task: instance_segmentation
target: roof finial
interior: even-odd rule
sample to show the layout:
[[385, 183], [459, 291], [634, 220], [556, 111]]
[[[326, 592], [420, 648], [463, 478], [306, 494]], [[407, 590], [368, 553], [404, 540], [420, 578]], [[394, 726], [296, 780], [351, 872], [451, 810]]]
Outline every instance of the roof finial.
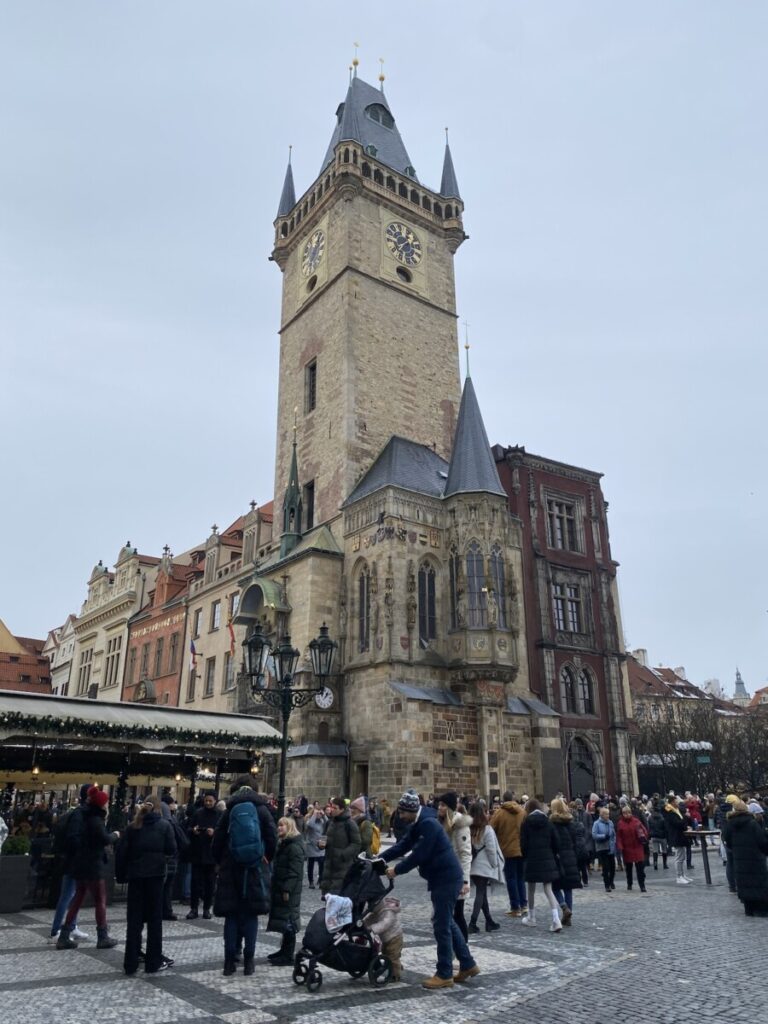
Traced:
[[294, 413], [293, 436], [293, 444], [296, 445], [297, 428], [297, 424], [298, 408], [296, 405], [294, 408]]
[[291, 164], [292, 148], [292, 144], [289, 144], [288, 149], [289, 147], [289, 154], [288, 161], [289, 167]]
[[353, 42], [354, 50], [354, 57], [352, 62], [353, 70], [354, 68], [353, 74], [356, 79], [357, 75], [357, 68], [359, 65], [358, 53], [359, 43], [355, 41]]
[[446, 145], [448, 145], [448, 135], [449, 129], [447, 126], [444, 128], [446, 139]]
[[469, 354], [470, 345], [468, 335], [469, 324], [465, 319], [463, 322], [465, 333], [465, 341], [464, 345], [466, 356], [466, 377], [471, 377], [470, 371]]
[[380, 74], [378, 77], [379, 82], [381, 83], [380, 86], [381, 91], [383, 92], [385, 77], [383, 69], [384, 63], [384, 59], [379, 57], [380, 69]]
[[351, 63], [349, 66], [349, 81], [351, 85], [353, 74], [353, 66]]

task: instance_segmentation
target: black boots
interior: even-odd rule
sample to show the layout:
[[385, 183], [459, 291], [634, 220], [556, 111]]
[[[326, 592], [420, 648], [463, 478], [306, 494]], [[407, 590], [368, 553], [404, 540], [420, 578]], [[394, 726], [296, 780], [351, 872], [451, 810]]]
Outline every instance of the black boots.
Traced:
[[224, 967], [222, 972], [223, 976], [230, 976], [235, 974], [236, 969], [235, 960], [225, 959]]
[[77, 948], [77, 944], [70, 936], [73, 927], [62, 926], [59, 933], [56, 944], [56, 950], [69, 949], [73, 949]]
[[244, 957], [244, 965], [243, 974], [246, 976], [253, 975], [255, 970], [254, 965], [254, 957]]
[[98, 939], [96, 949], [106, 949], [113, 948], [118, 945], [118, 941], [110, 936], [108, 930], [107, 925], [103, 927], [97, 927], [97, 933]]
[[283, 935], [280, 949], [267, 957], [272, 966], [293, 966], [296, 937], [295, 931], [294, 933]]
[[500, 929], [501, 925], [490, 918], [486, 918], [485, 931], [488, 932], [492, 932]]

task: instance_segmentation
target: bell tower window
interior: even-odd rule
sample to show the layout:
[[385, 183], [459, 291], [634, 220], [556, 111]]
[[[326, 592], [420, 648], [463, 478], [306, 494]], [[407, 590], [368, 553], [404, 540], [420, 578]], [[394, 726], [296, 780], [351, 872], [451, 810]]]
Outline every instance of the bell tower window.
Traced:
[[381, 125], [388, 130], [394, 130], [395, 126], [395, 122], [390, 112], [381, 104], [371, 104], [365, 110], [365, 115], [371, 120]]

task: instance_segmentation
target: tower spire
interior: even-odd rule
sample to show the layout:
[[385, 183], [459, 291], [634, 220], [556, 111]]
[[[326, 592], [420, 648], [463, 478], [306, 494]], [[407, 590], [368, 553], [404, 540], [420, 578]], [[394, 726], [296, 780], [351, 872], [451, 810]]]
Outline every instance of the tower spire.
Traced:
[[296, 199], [293, 175], [291, 162], [292, 146], [289, 145], [289, 152], [288, 163], [279, 205], [277, 218], [285, 216], [292, 210], [296, 203]]
[[288, 483], [285, 493], [283, 508], [283, 529], [281, 540], [280, 556], [284, 557], [294, 549], [301, 538], [302, 530], [302, 504], [299, 484], [297, 462], [297, 410], [294, 409], [294, 419], [292, 453]]
[[444, 159], [440, 190], [440, 194], [446, 198], [450, 198], [461, 199], [460, 193], [453, 164], [448, 138], [448, 129], [446, 126], [445, 131], [446, 138]]
[[454, 438], [453, 448], [444, 493], [445, 497], [457, 494], [482, 492], [500, 495], [505, 494], [500, 481], [471, 378], [467, 375], [464, 385]]

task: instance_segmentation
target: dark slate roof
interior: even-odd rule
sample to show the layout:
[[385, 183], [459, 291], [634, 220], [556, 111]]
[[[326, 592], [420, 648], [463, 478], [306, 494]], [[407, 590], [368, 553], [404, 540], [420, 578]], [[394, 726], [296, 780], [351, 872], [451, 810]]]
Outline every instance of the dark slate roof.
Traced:
[[277, 217], [281, 217], [287, 215], [292, 210], [296, 203], [294, 183], [291, 164], [289, 160], [286, 172], [283, 188], [277, 213]]
[[519, 697], [512, 696], [507, 697], [507, 711], [513, 715], [528, 716], [530, 715], [530, 711]]
[[419, 687], [401, 682], [390, 681], [389, 684], [392, 689], [410, 699], [428, 701], [432, 703], [461, 706], [461, 702], [458, 697], [449, 691], [441, 688]]
[[322, 165], [321, 172], [333, 161], [335, 148], [341, 141], [356, 141], [364, 147], [371, 145], [377, 150], [374, 158], [402, 174], [412, 163], [403, 143], [396, 125], [392, 130], [373, 120], [365, 114], [366, 107], [376, 104], [381, 105], [393, 116], [383, 91], [375, 88], [357, 77], [353, 77], [344, 102], [337, 108], [337, 123]]
[[343, 507], [386, 486], [395, 486], [435, 497], [441, 497], [447, 476], [448, 463], [428, 447], [395, 435], [391, 437], [375, 461], [346, 500]]
[[445, 497], [459, 493], [482, 492], [505, 495], [498, 474], [471, 379], [468, 375], [465, 381], [458, 418], [448, 476], [444, 493]]
[[523, 703], [528, 706], [533, 714], [544, 717], [559, 717], [559, 714], [549, 706], [535, 698], [530, 697], [522, 698]]
[[448, 142], [446, 141], [444, 160], [440, 189], [440, 193], [443, 197], [460, 199], [461, 198]]
[[289, 748], [287, 752], [287, 758], [304, 757], [346, 757], [348, 752], [346, 744], [322, 743], [313, 743], [299, 745], [295, 745]]

